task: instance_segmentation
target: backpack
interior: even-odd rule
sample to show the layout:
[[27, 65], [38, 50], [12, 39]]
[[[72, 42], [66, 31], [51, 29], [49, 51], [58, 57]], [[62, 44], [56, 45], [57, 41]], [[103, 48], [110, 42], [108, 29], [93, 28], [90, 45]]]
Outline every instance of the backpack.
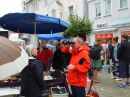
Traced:
[[100, 54], [101, 51], [98, 46], [93, 46], [91, 49], [89, 54], [90, 58], [95, 59], [99, 59], [101, 55]]

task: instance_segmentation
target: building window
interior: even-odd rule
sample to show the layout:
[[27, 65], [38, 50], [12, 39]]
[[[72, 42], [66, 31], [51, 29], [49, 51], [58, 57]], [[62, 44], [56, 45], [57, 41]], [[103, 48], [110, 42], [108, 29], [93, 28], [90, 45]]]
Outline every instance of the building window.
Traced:
[[26, 10], [26, 4], [24, 0], [23, 5], [23, 10]]
[[47, 6], [48, 4], [48, 0], [43, 0], [43, 7]]
[[129, 7], [128, 6], [128, 0], [119, 0], [119, 8], [121, 9]]
[[31, 11], [32, 12], [36, 12], [34, 11], [38, 10], [38, 1], [33, 3], [32, 2]]
[[100, 3], [96, 3], [95, 6], [95, 15], [96, 17], [100, 17], [101, 15], [101, 3], [99, 2]]
[[110, 15], [111, 13], [111, 0], [105, 0], [105, 15]]
[[60, 13], [60, 17], [62, 20], [62, 13]]
[[23, 6], [26, 6], [25, 0], [23, 3]]
[[70, 6], [69, 9], [69, 15], [73, 15], [74, 13], [74, 11], [73, 6]]
[[35, 3], [35, 11], [38, 10], [38, 6], [39, 8], [38, 4], [39, 5], [37, 0]]
[[56, 17], [56, 10], [53, 10], [52, 12], [52, 16], [55, 17]]
[[34, 2], [31, 6], [31, 12], [34, 12], [35, 10], [35, 6]]

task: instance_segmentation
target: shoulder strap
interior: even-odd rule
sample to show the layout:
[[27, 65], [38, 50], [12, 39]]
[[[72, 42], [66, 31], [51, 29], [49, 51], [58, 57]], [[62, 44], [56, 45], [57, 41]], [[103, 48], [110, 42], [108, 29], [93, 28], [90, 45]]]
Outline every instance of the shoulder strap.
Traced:
[[95, 85], [93, 83], [93, 79], [91, 79], [90, 86], [88, 92], [89, 95], [92, 87], [93, 85], [96, 92], [97, 92]]

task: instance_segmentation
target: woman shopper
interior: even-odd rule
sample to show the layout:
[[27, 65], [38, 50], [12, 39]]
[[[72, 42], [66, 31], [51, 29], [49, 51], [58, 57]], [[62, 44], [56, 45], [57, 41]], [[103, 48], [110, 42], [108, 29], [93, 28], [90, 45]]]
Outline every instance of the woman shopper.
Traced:
[[119, 67], [118, 63], [119, 65], [117, 58], [117, 52], [119, 45], [118, 41], [118, 37], [114, 37], [112, 40], [113, 44], [113, 47], [111, 51], [111, 56], [113, 64], [112, 65], [112, 71], [113, 75], [112, 79], [118, 80], [121, 81], [121, 79], [119, 77]]
[[[100, 81], [98, 78], [98, 72], [101, 70], [102, 66], [101, 57], [106, 51], [104, 47], [102, 46], [101, 41], [100, 39], [97, 39], [93, 47], [92, 48], [94, 47], [97, 47], [98, 48], [100, 52], [99, 53], [99, 57], [100, 58], [96, 59], [91, 58], [92, 69], [93, 71], [94, 81], [95, 83], [99, 83]], [[92, 49], [90, 50], [90, 54], [91, 52]], [[95, 53], [95, 55], [96, 55], [96, 54]]]
[[27, 45], [25, 48], [26, 51], [29, 56], [29, 64], [22, 70], [21, 75], [21, 91], [20, 95], [23, 97], [42, 97], [42, 94], [45, 90], [45, 86], [43, 78], [43, 70], [41, 62], [32, 56], [37, 56], [37, 51], [34, 47], [34, 46], [30, 44], [31, 45]]

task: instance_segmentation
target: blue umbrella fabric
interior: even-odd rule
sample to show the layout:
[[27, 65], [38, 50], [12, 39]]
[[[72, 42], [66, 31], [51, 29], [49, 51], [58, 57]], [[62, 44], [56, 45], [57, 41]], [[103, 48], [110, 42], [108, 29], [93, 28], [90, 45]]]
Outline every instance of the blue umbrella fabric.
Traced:
[[65, 22], [59, 18], [56, 18], [48, 16], [32, 13], [11, 13], [7, 14], [0, 18], [0, 25], [2, 28], [16, 32], [22, 33], [37, 34], [47, 34], [52, 33], [61, 32], [65, 31], [68, 27], [68, 23], [66, 22]]
[[39, 34], [38, 36], [38, 40], [42, 40], [43, 39], [48, 40], [52, 40], [65, 39], [71, 39], [71, 37], [63, 37], [61, 33], [56, 33], [54, 34]]

